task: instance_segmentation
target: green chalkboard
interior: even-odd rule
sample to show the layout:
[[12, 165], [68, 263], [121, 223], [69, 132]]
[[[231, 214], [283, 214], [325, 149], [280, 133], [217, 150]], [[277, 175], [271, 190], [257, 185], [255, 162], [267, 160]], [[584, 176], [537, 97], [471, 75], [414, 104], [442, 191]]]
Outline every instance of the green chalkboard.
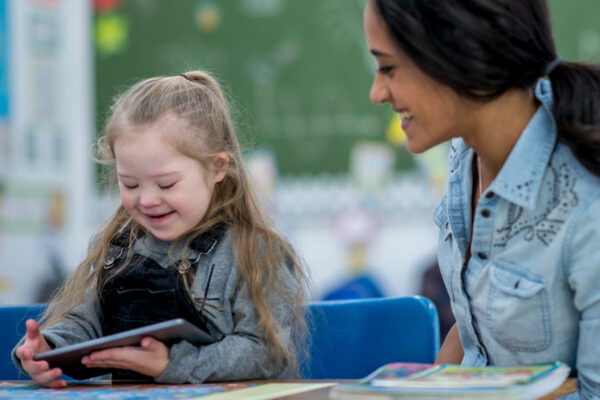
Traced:
[[553, 27], [553, 31], [558, 53], [563, 59], [571, 61], [583, 61], [587, 62], [600, 63], [600, 0], [550, 0], [549, 2]]
[[[375, 66], [366, 48], [362, 26], [363, 0], [123, 0], [119, 2], [97, 2], [116, 5], [98, 9], [95, 15], [96, 96], [98, 130], [102, 127], [112, 97], [139, 79], [157, 75], [170, 75], [197, 68], [210, 71], [222, 82], [231, 99], [239, 132], [247, 149], [256, 146], [272, 149], [277, 159], [277, 163], [283, 175], [345, 172], [349, 170], [349, 156], [352, 146], [361, 139], [384, 142], [386, 129], [391, 119], [390, 107], [371, 105], [368, 94]], [[559, 52], [564, 59], [573, 60], [590, 59], [597, 61], [600, 53], [600, 0], [551, 0], [552, 19]], [[409, 168], [412, 164], [409, 154], [400, 150], [396, 168]]]
[[[100, 23], [111, 15], [120, 18], [124, 39], [121, 49], [110, 51], [96, 46], [96, 61], [98, 126], [101, 130], [111, 98], [123, 88], [140, 79], [156, 75], [168, 75], [198, 68], [210, 71], [221, 81], [233, 101], [238, 131], [245, 140], [246, 147], [260, 146], [274, 150], [280, 170], [284, 175], [348, 171], [348, 155], [353, 144], [360, 139], [385, 141], [385, 130], [391, 118], [390, 107], [378, 107], [369, 102], [368, 93], [375, 68], [374, 62], [366, 49], [362, 26], [363, 0], [187, 0], [153, 1], [127, 0], [112, 11], [96, 14], [97, 36]], [[406, 164], [410, 165], [410, 156], [404, 155]]]

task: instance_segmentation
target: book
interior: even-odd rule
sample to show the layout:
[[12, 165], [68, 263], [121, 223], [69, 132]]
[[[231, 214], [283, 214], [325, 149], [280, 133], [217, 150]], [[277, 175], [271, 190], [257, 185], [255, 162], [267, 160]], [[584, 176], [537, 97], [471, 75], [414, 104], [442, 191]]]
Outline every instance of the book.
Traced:
[[431, 399], [536, 399], [549, 393], [558, 388], [568, 377], [571, 368], [561, 362], [541, 364], [498, 367], [494, 366], [474, 367], [446, 364], [442, 365], [403, 363], [393, 363], [382, 366], [365, 378], [355, 383], [341, 384], [332, 388], [330, 398], [335, 399], [393, 399], [398, 398]]

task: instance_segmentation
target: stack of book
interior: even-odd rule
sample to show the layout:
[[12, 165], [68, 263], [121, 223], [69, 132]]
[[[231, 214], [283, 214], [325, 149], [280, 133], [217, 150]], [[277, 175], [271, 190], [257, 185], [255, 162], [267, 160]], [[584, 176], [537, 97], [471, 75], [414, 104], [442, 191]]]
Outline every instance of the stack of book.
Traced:
[[569, 375], [570, 367], [560, 362], [553, 363], [508, 367], [468, 367], [456, 365], [442, 365], [403, 363], [392, 363], [381, 367], [358, 383], [337, 385], [330, 391], [332, 399], [391, 399], [400, 398], [425, 399], [536, 399], [553, 391], [561, 385]]

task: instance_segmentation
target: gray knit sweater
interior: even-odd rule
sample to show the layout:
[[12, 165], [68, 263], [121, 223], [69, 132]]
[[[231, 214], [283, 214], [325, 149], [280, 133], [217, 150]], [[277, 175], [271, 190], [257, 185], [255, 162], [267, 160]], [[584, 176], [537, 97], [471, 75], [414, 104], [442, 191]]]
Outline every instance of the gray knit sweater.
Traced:
[[[183, 340], [170, 347], [170, 362], [162, 374], [154, 380], [163, 383], [194, 383], [278, 378], [287, 367], [282, 359], [273, 359], [258, 328], [258, 314], [246, 284], [242, 280], [233, 254], [231, 230], [228, 231], [203, 254], [189, 248], [187, 259], [198, 259], [198, 266], [192, 289], [193, 297], [203, 297], [210, 267], [215, 265], [207, 297], [220, 299], [210, 303], [220, 309], [210, 308], [211, 315], [204, 313], [209, 322], [207, 329], [216, 342], [205, 346], [195, 346]], [[41, 331], [47, 341], [57, 348], [100, 337], [103, 333], [100, 318], [96, 311], [98, 302], [87, 302], [72, 313], [68, 318]], [[278, 334], [284, 344], [291, 345], [293, 319], [293, 305], [271, 290], [267, 299], [274, 317], [281, 328]], [[134, 248], [136, 253], [148, 256], [165, 268], [169, 267], [168, 243], [146, 237], [137, 241]], [[294, 273], [286, 266], [282, 266], [280, 275], [283, 287], [289, 290], [289, 298], [294, 299], [299, 289]], [[180, 258], [181, 251], [171, 251], [171, 260]], [[12, 355], [15, 365], [22, 369], [13, 349]], [[95, 286], [88, 290], [93, 293]]]

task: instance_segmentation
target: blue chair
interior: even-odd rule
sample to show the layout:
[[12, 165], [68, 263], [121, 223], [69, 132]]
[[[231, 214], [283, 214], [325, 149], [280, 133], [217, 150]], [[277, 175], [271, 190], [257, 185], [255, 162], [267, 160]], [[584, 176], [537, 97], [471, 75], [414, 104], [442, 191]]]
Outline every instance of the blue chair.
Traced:
[[30, 379], [27, 375], [22, 374], [13, 364], [11, 358], [11, 351], [17, 343], [24, 335], [26, 331], [25, 325], [25, 321], [30, 318], [38, 320], [41, 315], [45, 310], [46, 305], [38, 304], [40, 305], [20, 306], [8, 306], [0, 307], [0, 380], [15, 380]]
[[306, 379], [358, 379], [364, 377], [382, 365], [393, 362], [433, 363], [440, 346], [439, 320], [435, 305], [427, 298], [420, 296], [312, 302], [307, 305], [307, 320], [310, 336], [309, 360], [302, 368], [302, 376]]
[[322, 300], [339, 300], [350, 299], [373, 298], [385, 297], [384, 293], [373, 277], [367, 274], [361, 274], [347, 281], [325, 294]]

